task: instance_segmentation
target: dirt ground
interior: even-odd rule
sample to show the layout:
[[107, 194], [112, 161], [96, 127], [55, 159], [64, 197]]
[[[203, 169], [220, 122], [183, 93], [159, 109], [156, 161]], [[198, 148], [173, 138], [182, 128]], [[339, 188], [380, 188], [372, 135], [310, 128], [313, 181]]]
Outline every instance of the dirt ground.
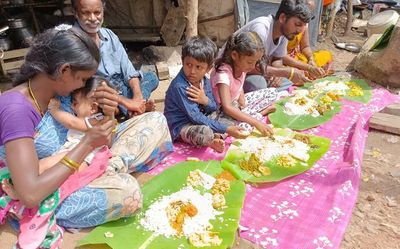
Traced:
[[[351, 220], [346, 232], [340, 248], [345, 249], [400, 249], [400, 157], [396, 154], [400, 152], [400, 136], [381, 132], [370, 129], [364, 153], [364, 158], [362, 166], [362, 178], [357, 202], [354, 208]], [[341, 50], [334, 47], [331, 40], [327, 40], [318, 44], [318, 48], [331, 50], [334, 55], [334, 67], [337, 72], [341, 73], [345, 73], [346, 69], [356, 54]], [[11, 248], [16, 239], [16, 234], [8, 225], [0, 226], [0, 248]], [[62, 249], [68, 249], [75, 248], [76, 243], [87, 234], [90, 230], [86, 229], [74, 234], [66, 232]], [[338, 38], [343, 41], [355, 42], [359, 44], [363, 44], [364, 38], [359, 34], [354, 32], [349, 37], [341, 37], [342, 26], [339, 20], [338, 29], [335, 31]], [[257, 248], [257, 247], [240, 239], [239, 244], [235, 244], [235, 248]], [[162, 111], [163, 107], [163, 103], [157, 103], [157, 109]], [[145, 182], [147, 178], [144, 174], [139, 181]], [[97, 249], [109, 247], [94, 247]], [[159, 91], [160, 98], [163, 93]]]

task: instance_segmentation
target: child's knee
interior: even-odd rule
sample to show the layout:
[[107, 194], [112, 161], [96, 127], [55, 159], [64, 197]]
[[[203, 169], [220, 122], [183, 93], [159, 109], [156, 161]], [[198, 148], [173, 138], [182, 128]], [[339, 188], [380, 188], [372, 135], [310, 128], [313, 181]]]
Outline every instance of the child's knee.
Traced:
[[196, 146], [205, 146], [209, 145], [214, 138], [214, 134], [213, 130], [209, 127], [205, 125], [195, 125], [189, 127], [183, 128], [181, 132], [181, 136], [182, 140], [188, 143], [190, 143]]

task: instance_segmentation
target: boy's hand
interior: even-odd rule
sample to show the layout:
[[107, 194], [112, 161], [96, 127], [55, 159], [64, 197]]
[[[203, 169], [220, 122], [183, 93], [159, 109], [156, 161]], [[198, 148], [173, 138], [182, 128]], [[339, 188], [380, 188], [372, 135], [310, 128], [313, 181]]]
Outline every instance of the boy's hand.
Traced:
[[57, 110], [59, 109], [61, 104], [59, 100], [54, 98], [53, 98], [51, 99], [50, 100], [50, 101], [48, 105], [48, 110], [51, 111]]
[[205, 93], [203, 88], [200, 84], [200, 88], [194, 87], [196, 86], [191, 85], [187, 90], [186, 92], [188, 95], [188, 99], [199, 104], [206, 106], [208, 103], [208, 98]]
[[238, 139], [242, 139], [247, 137], [249, 135], [243, 130], [245, 129], [235, 126], [229, 126], [226, 131], [228, 135]]

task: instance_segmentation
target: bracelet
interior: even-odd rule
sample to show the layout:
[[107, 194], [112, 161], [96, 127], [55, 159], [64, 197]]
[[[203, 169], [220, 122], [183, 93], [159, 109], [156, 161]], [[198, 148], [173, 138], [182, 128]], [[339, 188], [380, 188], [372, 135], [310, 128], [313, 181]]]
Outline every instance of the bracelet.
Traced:
[[290, 75], [288, 79], [291, 80], [292, 80], [292, 79], [294, 75], [294, 68], [291, 68], [291, 70]]
[[96, 119], [97, 121], [101, 121], [104, 117], [105, 116], [101, 113], [97, 113], [95, 114], [94, 114], [88, 117], [85, 117], [84, 120], [87, 127], [87, 128], [91, 129], [89, 128], [93, 128], [93, 127], [89, 121], [89, 119]]
[[91, 117], [85, 117], [84, 120], [87, 127], [89, 129], [93, 128], [93, 127], [89, 121], [89, 118]]
[[71, 169], [75, 172], [79, 169], [80, 165], [80, 164], [74, 161], [68, 157], [66, 156], [64, 156], [60, 162]]

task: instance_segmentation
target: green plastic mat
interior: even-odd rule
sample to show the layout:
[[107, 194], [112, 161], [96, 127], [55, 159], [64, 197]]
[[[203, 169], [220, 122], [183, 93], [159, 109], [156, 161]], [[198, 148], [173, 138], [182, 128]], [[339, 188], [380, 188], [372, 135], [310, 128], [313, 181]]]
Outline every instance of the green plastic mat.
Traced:
[[[165, 170], [160, 175], [156, 176], [143, 186], [142, 190], [144, 198], [144, 206], [140, 213], [130, 218], [121, 219], [117, 221], [108, 223], [97, 227], [78, 243], [79, 245], [100, 244], [106, 244], [112, 248], [116, 249], [155, 248], [153, 249], [170, 248], [197, 248], [190, 245], [189, 241], [185, 238], [167, 238], [163, 236], [154, 236], [152, 232], [147, 231], [143, 229], [139, 222], [141, 217], [154, 200], [163, 195], [167, 195], [180, 190], [186, 182], [186, 179], [190, 171], [197, 169], [214, 176], [223, 171], [218, 161], [210, 161], [208, 162], [188, 162], [180, 163], [175, 166]], [[236, 231], [238, 227], [241, 209], [242, 208], [245, 194], [245, 186], [243, 181], [237, 180], [231, 182], [231, 188], [229, 192], [225, 194], [227, 208], [223, 209], [224, 213], [211, 222], [213, 226], [212, 232], [217, 232], [219, 236], [223, 241], [221, 245], [209, 248], [227, 248], [233, 245]], [[113, 238], [105, 238], [105, 232], [112, 232]], [[224, 219], [217, 219], [221, 217]]]
[[341, 104], [338, 102], [332, 102], [332, 107], [334, 108], [321, 115], [317, 117], [314, 117], [310, 115], [289, 115], [284, 112], [284, 104], [288, 101], [290, 97], [287, 97], [275, 103], [276, 111], [268, 115], [270, 121], [275, 127], [284, 128], [289, 128], [293, 130], [305, 130], [311, 128], [316, 127], [332, 119], [333, 116], [341, 110]]
[[[266, 176], [256, 177], [239, 167], [239, 162], [244, 159], [248, 159], [250, 155], [242, 152], [238, 146], [240, 145], [240, 140], [236, 140], [231, 146], [225, 158], [221, 163], [223, 168], [231, 172], [236, 178], [241, 179], [247, 182], [259, 183], [268, 182], [276, 182], [289, 177], [303, 173], [309, 169], [328, 151], [330, 144], [330, 140], [327, 138], [304, 134], [300, 135], [310, 137], [311, 146], [310, 157], [306, 163], [296, 160], [298, 161], [296, 165], [288, 168], [277, 165], [276, 159], [263, 163], [271, 169], [271, 174]], [[291, 137], [298, 133], [285, 129], [279, 129], [273, 134]]]
[[337, 81], [342, 80], [354, 82], [358, 85], [363, 89], [364, 95], [360, 96], [351, 96], [347, 95], [341, 96], [343, 98], [349, 100], [363, 103], [367, 103], [371, 100], [372, 94], [372, 89], [368, 84], [367, 82], [361, 79], [345, 79], [343, 78], [330, 76], [330, 77], [321, 78], [316, 80], [312, 83], [305, 83], [304, 88], [308, 89], [312, 89], [313, 84], [319, 82], [327, 80], [333, 81]]

